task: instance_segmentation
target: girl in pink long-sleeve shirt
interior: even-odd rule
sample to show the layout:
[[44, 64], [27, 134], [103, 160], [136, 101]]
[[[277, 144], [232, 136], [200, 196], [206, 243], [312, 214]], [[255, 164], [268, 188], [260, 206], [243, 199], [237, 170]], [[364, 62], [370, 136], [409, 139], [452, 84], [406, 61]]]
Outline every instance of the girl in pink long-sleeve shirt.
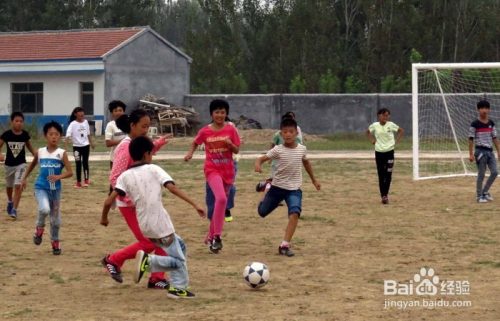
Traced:
[[191, 145], [187, 155], [185, 157], [185, 161], [189, 161], [192, 157], [195, 150], [198, 145], [205, 144], [206, 159], [205, 160], [204, 171], [207, 181], [215, 196], [215, 204], [213, 213], [205, 243], [209, 248], [212, 253], [218, 254], [222, 247], [222, 243], [221, 236], [224, 222], [227, 199], [230, 187], [233, 183], [235, 170], [232, 155], [238, 153], [241, 142], [236, 128], [225, 121], [229, 111], [229, 106], [228, 101], [217, 99], [211, 102], [210, 107], [210, 112], [213, 122], [209, 125], [202, 128]]
[[[101, 262], [114, 280], [120, 283], [123, 281], [121, 274], [121, 268], [126, 259], [134, 259], [137, 251], [142, 250], [148, 253], [154, 252], [158, 255], [166, 256], [166, 252], [148, 239], [143, 236], [139, 227], [134, 206], [130, 199], [127, 196], [123, 198], [118, 197], [117, 206], [125, 219], [129, 227], [138, 241], [131, 245], [103, 258]], [[150, 125], [150, 118], [144, 110], [140, 109], [136, 109], [129, 115], [122, 115], [116, 121], [117, 127], [129, 135], [120, 142], [115, 151], [113, 165], [110, 176], [110, 183], [113, 188], [115, 187], [118, 177], [132, 165], [133, 161], [129, 152], [129, 144], [132, 139], [139, 136], [147, 136]], [[159, 273], [152, 273], [148, 283], [148, 288], [164, 289], [168, 290], [169, 284], [165, 277], [165, 272]], [[167, 134], [154, 142], [155, 147], [152, 153], [154, 153], [167, 143], [166, 139], [172, 136]]]

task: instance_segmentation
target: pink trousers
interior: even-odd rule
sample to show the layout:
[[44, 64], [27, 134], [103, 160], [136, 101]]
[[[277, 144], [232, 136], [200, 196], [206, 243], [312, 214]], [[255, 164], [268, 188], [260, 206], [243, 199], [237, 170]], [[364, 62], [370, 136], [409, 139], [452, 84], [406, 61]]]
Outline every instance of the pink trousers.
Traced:
[[[128, 207], [119, 207], [119, 209], [126, 221], [129, 227], [138, 241], [135, 243], [115, 252], [109, 256], [108, 261], [111, 263], [117, 265], [120, 269], [126, 260], [130, 259], [134, 259], [137, 251], [142, 250], [148, 253], [156, 252], [154, 253], [161, 256], [167, 256], [166, 252], [161, 248], [157, 246], [147, 238], [143, 236], [138, 223], [135, 210]], [[151, 274], [150, 280], [155, 281], [165, 279], [165, 272], [160, 272]]]

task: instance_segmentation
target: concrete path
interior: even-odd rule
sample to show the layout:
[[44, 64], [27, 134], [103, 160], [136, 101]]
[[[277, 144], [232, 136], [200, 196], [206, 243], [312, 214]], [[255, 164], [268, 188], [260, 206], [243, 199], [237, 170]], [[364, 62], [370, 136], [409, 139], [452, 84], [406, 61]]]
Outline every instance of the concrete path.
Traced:
[[[308, 152], [308, 159], [347, 159], [351, 158], [358, 159], [374, 159], [374, 151], [334, 151], [326, 150], [324, 151], [312, 150]], [[184, 151], [161, 151], [154, 156], [154, 159], [163, 160], [169, 159], [178, 160], [184, 159], [186, 152]], [[263, 155], [266, 151], [242, 151], [240, 154], [240, 159], [253, 160]], [[91, 152], [90, 157], [90, 161], [109, 161], [109, 152]], [[399, 159], [411, 159], [412, 155], [411, 151], [396, 151], [396, 157]], [[201, 151], [197, 151], [192, 158], [199, 160], [205, 158], [205, 152]], [[445, 154], [441, 154], [441, 157], [454, 158], [458, 155], [447, 153]], [[68, 153], [70, 161], [74, 161], [72, 154]], [[32, 157], [27, 155], [27, 161], [31, 163]], [[433, 154], [432, 158], [440, 158], [440, 156]]]

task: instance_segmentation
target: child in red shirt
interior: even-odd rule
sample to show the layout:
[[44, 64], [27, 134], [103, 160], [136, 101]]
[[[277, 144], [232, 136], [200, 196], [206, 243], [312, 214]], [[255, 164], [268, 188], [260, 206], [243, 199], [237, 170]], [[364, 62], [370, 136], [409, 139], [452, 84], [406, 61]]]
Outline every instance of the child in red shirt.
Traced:
[[235, 127], [228, 124], [225, 120], [229, 110], [229, 106], [228, 101], [217, 99], [211, 102], [210, 107], [210, 112], [213, 122], [201, 129], [191, 145], [187, 155], [185, 157], [186, 162], [190, 160], [198, 145], [205, 144], [206, 159], [204, 166], [204, 171], [206, 179], [215, 196], [215, 204], [213, 216], [210, 222], [209, 230], [205, 241], [211, 252], [218, 254], [222, 247], [222, 242], [221, 237], [224, 221], [228, 193], [234, 179], [234, 173], [233, 154], [239, 153], [239, 147], [241, 143], [238, 133]]

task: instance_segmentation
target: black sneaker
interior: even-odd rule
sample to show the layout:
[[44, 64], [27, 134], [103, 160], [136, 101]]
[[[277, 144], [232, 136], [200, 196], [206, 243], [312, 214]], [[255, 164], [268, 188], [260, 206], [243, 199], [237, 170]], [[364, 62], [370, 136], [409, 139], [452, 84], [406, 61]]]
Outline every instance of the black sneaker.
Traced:
[[36, 230], [33, 237], [33, 240], [36, 245], [40, 245], [42, 242], [42, 238], [44, 230], [43, 228], [36, 227]]
[[208, 247], [211, 252], [211, 253], [218, 254], [219, 252], [219, 250], [212, 247], [212, 240], [210, 239], [206, 239], [204, 243]]
[[154, 282], [149, 281], [148, 284], [148, 288], [160, 289], [169, 290], [170, 285], [168, 281], [165, 279], [163, 279], [158, 281], [153, 283]]
[[219, 236], [215, 236], [213, 240], [212, 241], [212, 246], [213, 248], [218, 250], [222, 250], [223, 247], [221, 237]]
[[121, 274], [121, 272], [117, 265], [111, 263], [107, 261], [108, 255], [101, 260], [101, 264], [105, 267], [112, 278], [117, 282], [122, 283], [123, 281]]
[[136, 269], [134, 272], [134, 281], [135, 283], [139, 283], [139, 282], [144, 275], [145, 274], [146, 274], [149, 268], [149, 262], [148, 264], [149, 254], [141, 250], [138, 250], [136, 254], [135, 259]]
[[193, 299], [195, 296], [195, 294], [187, 290], [184, 290], [176, 288], [171, 286], [167, 294], [167, 297], [174, 299]]
[[280, 255], [284, 255], [288, 257], [290, 257], [294, 256], [294, 252], [289, 248], [291, 247], [283, 246], [279, 246], [279, 253]]
[[56, 255], [60, 255], [62, 251], [60, 244], [60, 242], [58, 241], [51, 241], [52, 248], [53, 250], [53, 254]]
[[264, 192], [267, 185], [268, 183], [269, 185], [272, 181], [272, 178], [268, 178], [270, 179], [267, 179], [258, 183], [256, 186], [256, 192]]

